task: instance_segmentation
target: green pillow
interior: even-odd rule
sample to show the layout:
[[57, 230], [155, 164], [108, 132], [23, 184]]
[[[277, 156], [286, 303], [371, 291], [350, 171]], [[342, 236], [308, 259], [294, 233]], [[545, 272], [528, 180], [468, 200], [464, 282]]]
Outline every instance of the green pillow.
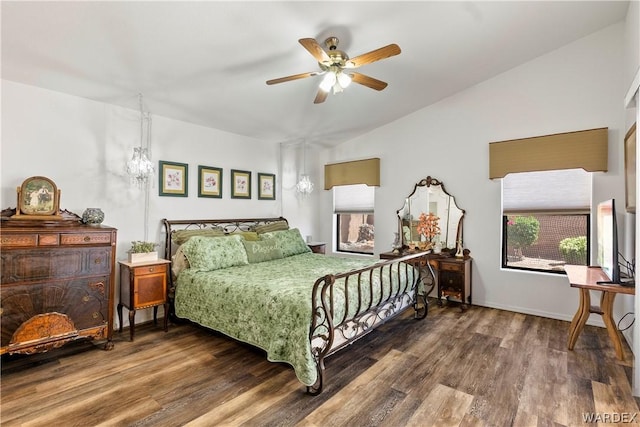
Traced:
[[177, 245], [181, 245], [188, 241], [191, 237], [195, 236], [216, 237], [224, 236], [225, 235], [223, 230], [215, 228], [210, 228], [206, 229], [179, 230], [173, 231], [173, 240]]
[[276, 241], [276, 245], [280, 248], [284, 257], [286, 257], [303, 253], [312, 252], [302, 237], [301, 232], [296, 228], [291, 229], [271, 232], [262, 234], [263, 239], [272, 239]]
[[259, 234], [260, 234], [282, 230], [288, 230], [290, 225], [285, 221], [277, 221], [272, 223], [261, 225], [255, 226], [253, 230]]
[[242, 231], [238, 232], [235, 232], [230, 235], [236, 235], [236, 234], [241, 236], [247, 241], [256, 241], [260, 240], [260, 237], [257, 232], [253, 231]]
[[239, 265], [248, 264], [247, 253], [244, 248], [242, 236], [237, 235], [236, 236], [220, 237], [214, 237], [192, 236], [187, 242], [182, 245], [182, 249], [189, 263], [190, 268], [205, 271], [211, 271]]
[[253, 241], [244, 241], [243, 244], [244, 245], [249, 263], [258, 263], [277, 259], [284, 258], [281, 250], [273, 239], [269, 240]]

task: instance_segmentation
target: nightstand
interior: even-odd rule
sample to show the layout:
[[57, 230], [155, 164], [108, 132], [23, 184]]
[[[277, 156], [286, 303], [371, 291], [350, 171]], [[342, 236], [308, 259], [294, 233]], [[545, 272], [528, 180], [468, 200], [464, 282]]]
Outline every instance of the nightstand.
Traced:
[[154, 308], [153, 322], [157, 325], [157, 310], [160, 305], [164, 305], [164, 331], [168, 331], [168, 305], [167, 292], [168, 274], [170, 270], [170, 260], [157, 260], [152, 262], [142, 263], [131, 263], [119, 260], [120, 270], [120, 301], [117, 307], [119, 322], [119, 333], [123, 330], [122, 313], [122, 306], [126, 307], [129, 311], [130, 338], [133, 342], [135, 330], [135, 312], [139, 309]]
[[308, 242], [307, 244], [312, 251], [312, 252], [320, 254], [325, 254], [326, 247], [326, 243], [322, 242]]
[[438, 304], [442, 306], [442, 299], [459, 301], [461, 310], [467, 309], [467, 304], [471, 304], [471, 258], [446, 258], [439, 260], [438, 295]]

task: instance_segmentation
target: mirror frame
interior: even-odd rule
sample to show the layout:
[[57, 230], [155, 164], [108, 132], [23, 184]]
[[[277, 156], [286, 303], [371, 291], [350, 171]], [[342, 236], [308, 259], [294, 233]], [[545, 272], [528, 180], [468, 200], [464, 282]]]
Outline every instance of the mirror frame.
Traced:
[[[462, 242], [463, 236], [463, 223], [466, 211], [458, 206], [455, 197], [446, 191], [444, 184], [439, 180], [430, 176], [427, 176], [416, 183], [410, 195], [405, 198], [405, 203], [401, 208], [396, 211], [396, 216], [398, 220], [398, 231], [402, 245], [401, 249], [404, 250], [409, 249], [408, 242], [405, 241], [402, 224], [402, 217], [400, 216], [400, 212], [405, 210], [406, 201], [416, 194], [419, 188], [424, 187], [439, 186], [444, 194], [451, 198], [455, 207], [461, 212], [461, 215], [456, 228], [456, 247], [458, 246], [458, 242], [461, 242], [461, 246], [463, 246]], [[446, 248], [441, 249], [444, 251], [449, 250]], [[456, 251], [455, 247], [452, 252]]]

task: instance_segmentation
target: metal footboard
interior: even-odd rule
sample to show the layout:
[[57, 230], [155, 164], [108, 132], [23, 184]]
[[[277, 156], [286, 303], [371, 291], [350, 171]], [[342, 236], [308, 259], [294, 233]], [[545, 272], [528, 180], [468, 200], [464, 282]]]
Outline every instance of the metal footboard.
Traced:
[[[428, 311], [428, 304], [425, 292], [421, 285], [421, 272], [417, 265], [425, 254], [413, 254], [404, 257], [380, 262], [369, 267], [334, 275], [327, 275], [320, 278], [315, 282], [312, 295], [313, 312], [309, 337], [318, 375], [316, 383], [307, 387], [307, 392], [315, 396], [322, 391], [324, 379], [324, 358], [351, 344], [385, 322], [393, 318], [412, 305], [417, 319], [424, 319]], [[339, 293], [344, 301], [344, 305], [336, 306]]]

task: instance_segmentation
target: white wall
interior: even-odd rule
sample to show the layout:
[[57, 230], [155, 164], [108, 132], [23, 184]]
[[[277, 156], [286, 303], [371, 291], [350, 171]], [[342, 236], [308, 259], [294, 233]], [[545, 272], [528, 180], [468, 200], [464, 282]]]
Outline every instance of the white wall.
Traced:
[[[593, 174], [593, 201], [614, 197], [623, 201], [624, 193], [622, 141], [625, 133], [622, 100], [625, 89], [622, 84], [622, 58], [623, 24], [617, 24], [511, 70], [429, 107], [335, 148], [331, 154], [331, 161], [341, 161], [356, 158], [381, 157], [381, 186], [376, 192], [376, 253], [389, 250], [397, 225], [395, 211], [400, 208], [416, 181], [429, 175], [442, 180], [461, 208], [467, 210], [464, 225], [464, 243], [473, 256], [473, 300], [475, 304], [567, 320], [571, 320], [578, 305], [578, 292], [570, 288], [565, 276], [500, 270], [501, 199], [501, 182], [488, 179], [488, 146], [489, 142], [603, 127], [609, 127], [609, 172]], [[617, 313], [621, 312], [620, 304], [631, 307], [630, 297], [621, 296], [616, 301]], [[330, 217], [330, 204], [323, 207], [326, 218]], [[599, 318], [591, 321], [602, 325]]]
[[[100, 207], [105, 213], [105, 223], [118, 229], [117, 260], [125, 259], [131, 241], [144, 239], [144, 191], [131, 184], [124, 167], [132, 155], [133, 147], [139, 145], [139, 117], [136, 94], [132, 94], [131, 110], [39, 88], [2, 80], [2, 110], [1, 181], [0, 204], [3, 208], [17, 206], [16, 189], [27, 177], [39, 175], [51, 178], [61, 190], [61, 208], [80, 215], [88, 207]], [[279, 183], [279, 145], [152, 115], [152, 159], [157, 166], [159, 160], [187, 163], [189, 167], [188, 197], [159, 197], [159, 184], [154, 179], [149, 198], [149, 240], [159, 242], [161, 254], [164, 237], [161, 227], [161, 219], [232, 218], [277, 216], [282, 214], [282, 193], [278, 187], [275, 201], [257, 200], [257, 172], [275, 173]], [[201, 198], [197, 197], [198, 165], [223, 167], [223, 199]], [[252, 200], [230, 199], [230, 172], [231, 168], [253, 171]], [[137, 314], [136, 321], [149, 320], [150, 309]]]

